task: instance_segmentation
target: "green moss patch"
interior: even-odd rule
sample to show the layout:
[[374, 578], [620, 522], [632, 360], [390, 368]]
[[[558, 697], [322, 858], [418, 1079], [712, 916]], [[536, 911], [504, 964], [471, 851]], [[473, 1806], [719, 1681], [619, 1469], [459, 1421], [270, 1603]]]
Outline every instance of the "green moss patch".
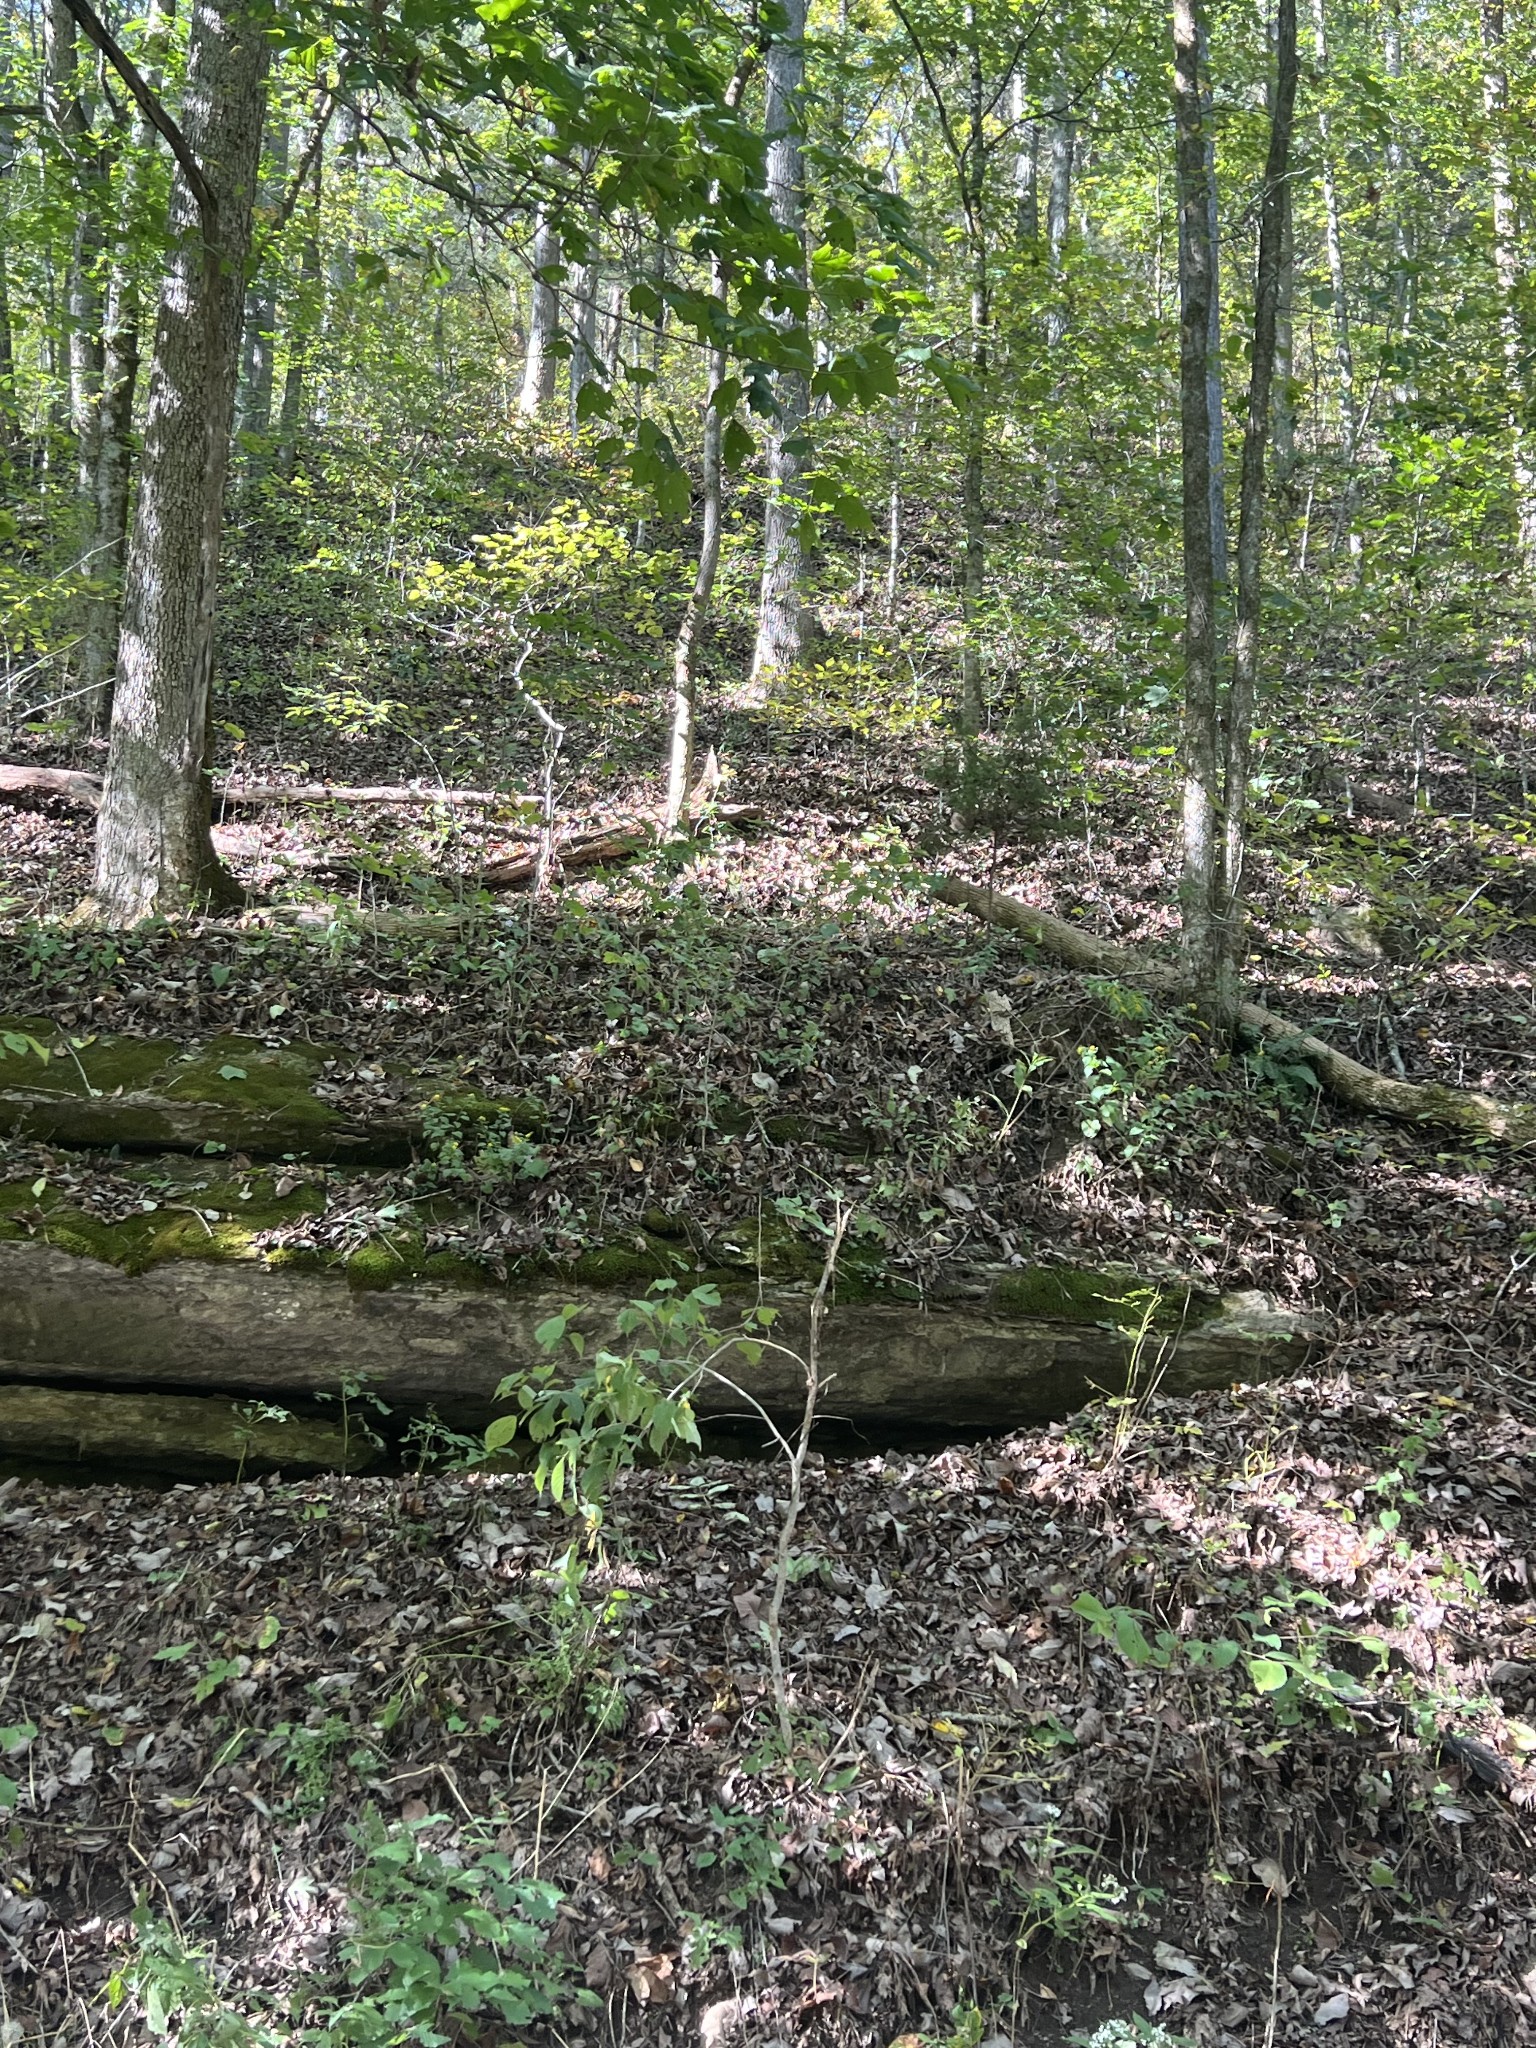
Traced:
[[1219, 1310], [1218, 1299], [1181, 1282], [1155, 1283], [1124, 1267], [1095, 1269], [1064, 1265], [1039, 1265], [1000, 1277], [993, 1287], [990, 1306], [993, 1313], [1013, 1317], [1060, 1321], [1087, 1326], [1110, 1326], [1135, 1332], [1151, 1310], [1149, 1328], [1169, 1333], [1207, 1319]]

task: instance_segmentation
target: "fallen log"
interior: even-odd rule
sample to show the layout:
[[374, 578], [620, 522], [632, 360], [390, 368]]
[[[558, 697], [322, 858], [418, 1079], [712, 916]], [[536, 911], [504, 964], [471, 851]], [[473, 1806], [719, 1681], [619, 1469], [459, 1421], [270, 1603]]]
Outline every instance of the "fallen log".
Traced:
[[101, 779], [82, 772], [64, 769], [0, 763], [0, 797], [20, 794], [53, 795], [83, 806], [94, 808], [100, 803]]
[[387, 1165], [408, 1162], [421, 1146], [423, 1104], [471, 1119], [490, 1119], [525, 1132], [537, 1126], [538, 1110], [525, 1101], [493, 1099], [459, 1091], [442, 1097], [423, 1080], [359, 1112], [336, 1100], [334, 1075], [353, 1076], [358, 1057], [343, 1047], [297, 1040], [275, 1048], [258, 1039], [228, 1034], [190, 1048], [175, 1041], [61, 1032], [50, 1018], [0, 1017], [0, 1029], [49, 1055], [0, 1049], [0, 1134], [66, 1146], [142, 1152], [242, 1153], [257, 1158], [303, 1157], [313, 1160]]
[[[1243, 1002], [1237, 1014], [1241, 1032], [1308, 1062], [1327, 1091], [1352, 1108], [1405, 1121], [1441, 1127], [1519, 1147], [1536, 1144], [1536, 1106], [1501, 1102], [1482, 1093], [1435, 1083], [1416, 1083], [1386, 1076], [1341, 1052], [1302, 1027], [1254, 1002]], [[1109, 975], [1177, 997], [1186, 991], [1174, 970], [1123, 946], [1101, 939], [997, 889], [942, 875], [933, 881], [936, 898], [1019, 935], [1062, 964], [1082, 972]]]
[[[551, 866], [555, 871], [588, 866], [600, 866], [628, 859], [665, 841], [667, 835], [662, 825], [653, 819], [639, 818], [556, 839]], [[533, 851], [486, 865], [479, 878], [484, 887], [495, 890], [515, 888], [533, 881], [538, 869], [538, 853]], [[715, 807], [714, 818], [727, 823], [748, 823], [762, 817], [762, 807], [754, 804], [725, 804]]]
[[[496, 1412], [499, 1381], [546, 1362], [536, 1331], [574, 1299], [584, 1303], [582, 1325], [593, 1341], [619, 1342], [616, 1319], [629, 1294], [547, 1274], [521, 1286], [412, 1279], [388, 1287], [353, 1285], [347, 1265], [305, 1272], [255, 1256], [225, 1260], [188, 1255], [139, 1273], [32, 1238], [0, 1240], [0, 1372], [9, 1379], [63, 1386], [235, 1393], [279, 1402], [361, 1386], [399, 1415], [437, 1413], [456, 1427], [478, 1430]], [[938, 1306], [869, 1294], [837, 1299], [826, 1318], [820, 1355], [827, 1388], [821, 1412], [879, 1440], [901, 1431], [997, 1431], [1069, 1412], [1101, 1393], [1124, 1391], [1137, 1347], [1131, 1332], [1155, 1286], [1125, 1269], [1035, 1268], [1022, 1271], [975, 1269], [957, 1278], [949, 1300]], [[1216, 1297], [1164, 1281], [1154, 1338], [1138, 1350], [1142, 1391], [1182, 1392], [1300, 1369], [1321, 1336], [1320, 1325], [1252, 1291]], [[705, 1417], [749, 1416], [748, 1396], [777, 1418], [797, 1419], [804, 1402], [804, 1377], [794, 1358], [766, 1346], [757, 1357], [733, 1351], [720, 1366], [741, 1391], [706, 1379], [696, 1401]], [[739, 1275], [725, 1278], [719, 1328], [735, 1328], [738, 1310], [760, 1301], [776, 1309], [775, 1343], [803, 1356], [808, 1337], [810, 1285]]]
[[[339, 786], [322, 783], [227, 783], [214, 786], [214, 805], [226, 808], [251, 808], [288, 804], [319, 805], [325, 804], [472, 807], [525, 804], [528, 800], [516, 790], [460, 790], [418, 785]], [[29, 765], [0, 763], [0, 795], [52, 795], [93, 809], [100, 804], [102, 778], [83, 771]]]
[[380, 1447], [364, 1429], [344, 1422], [285, 1415], [265, 1405], [198, 1396], [86, 1391], [19, 1382], [0, 1383], [0, 1460], [89, 1465], [94, 1472], [120, 1469], [129, 1477], [148, 1471], [190, 1478], [228, 1479], [282, 1471], [295, 1475], [332, 1471], [364, 1471], [379, 1462]]

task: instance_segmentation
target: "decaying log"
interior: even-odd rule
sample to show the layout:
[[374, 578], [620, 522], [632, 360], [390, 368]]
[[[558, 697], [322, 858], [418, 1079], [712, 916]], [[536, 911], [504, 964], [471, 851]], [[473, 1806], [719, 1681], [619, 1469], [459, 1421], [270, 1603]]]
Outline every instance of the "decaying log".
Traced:
[[174, 1473], [178, 1477], [230, 1478], [283, 1471], [296, 1475], [328, 1471], [362, 1471], [379, 1462], [380, 1448], [365, 1429], [342, 1422], [260, 1412], [265, 1405], [198, 1396], [86, 1391], [19, 1382], [0, 1382], [0, 1459], [57, 1464], [86, 1463], [97, 1473], [118, 1469], [130, 1478], [146, 1471]]
[[0, 763], [0, 798], [11, 795], [53, 795], [93, 809], [100, 803], [101, 779], [82, 772], [64, 769]]
[[[1536, 1144], [1536, 1106], [1502, 1102], [1481, 1093], [1436, 1083], [1415, 1083], [1386, 1076], [1343, 1053], [1300, 1026], [1252, 1001], [1239, 1006], [1238, 1027], [1247, 1035], [1311, 1064], [1321, 1085], [1351, 1108], [1518, 1146]], [[1175, 971], [1128, 948], [1101, 939], [1001, 891], [946, 875], [933, 881], [936, 898], [1019, 935], [1062, 964], [1078, 971], [1108, 975], [1176, 997], [1185, 991]]]
[[[341, 786], [325, 784], [254, 783], [217, 785], [213, 794], [216, 808], [253, 808], [288, 804], [313, 805], [335, 804], [358, 805], [434, 806], [478, 808], [523, 804], [527, 800], [519, 791], [463, 790], [426, 785]], [[13, 794], [53, 795], [92, 809], [99, 805], [102, 785], [100, 777], [81, 771], [29, 765], [0, 763], [0, 798]]]
[[[556, 870], [605, 865], [631, 858], [653, 846], [661, 844], [667, 835], [655, 819], [640, 817], [556, 839], [553, 864]], [[480, 877], [482, 886], [494, 890], [516, 888], [532, 881], [538, 866], [537, 852], [531, 852], [487, 865]], [[747, 823], [762, 817], [762, 806], [747, 804], [723, 804], [716, 807], [713, 816], [724, 823]]]
[[[546, 1361], [535, 1332], [546, 1319], [576, 1299], [591, 1337], [613, 1344], [624, 1296], [546, 1277], [524, 1287], [413, 1282], [375, 1290], [352, 1286], [344, 1269], [308, 1272], [246, 1260], [178, 1259], [138, 1274], [34, 1240], [0, 1240], [0, 1374], [60, 1386], [235, 1392], [281, 1402], [361, 1383], [401, 1415], [435, 1410], [457, 1427], [478, 1428], [496, 1412], [498, 1382]], [[827, 1315], [820, 1353], [827, 1386], [821, 1412], [886, 1441], [896, 1431], [1000, 1430], [1068, 1412], [1101, 1392], [1124, 1390], [1134, 1345], [1116, 1326], [1114, 1300], [1091, 1293], [1096, 1281], [1128, 1303], [1119, 1321], [1139, 1320], [1135, 1278], [1042, 1268], [1027, 1276], [981, 1269], [947, 1306], [878, 1298], [837, 1301]], [[1202, 1297], [1174, 1285], [1167, 1295], [1176, 1308], [1165, 1333], [1140, 1349], [1143, 1386], [1176, 1393], [1298, 1370], [1322, 1333], [1317, 1324], [1254, 1292]], [[720, 1360], [721, 1370], [777, 1418], [798, 1418], [804, 1399], [803, 1373], [793, 1357], [767, 1346], [756, 1360], [738, 1352]], [[774, 1342], [804, 1356], [810, 1287], [755, 1279], [715, 1317], [720, 1329], [734, 1328], [737, 1309], [761, 1300], [777, 1309]], [[739, 1392], [707, 1380], [696, 1398], [701, 1414], [719, 1418], [751, 1412]]]

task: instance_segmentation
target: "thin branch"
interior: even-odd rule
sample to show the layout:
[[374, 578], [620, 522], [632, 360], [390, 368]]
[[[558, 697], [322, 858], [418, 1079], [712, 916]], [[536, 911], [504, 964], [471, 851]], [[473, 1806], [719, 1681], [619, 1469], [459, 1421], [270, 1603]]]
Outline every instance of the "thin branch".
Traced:
[[205, 238], [212, 247], [218, 240], [218, 203], [181, 130], [137, 68], [85, 0], [64, 0], [65, 7], [88, 40], [101, 52], [122, 79], [146, 119], [169, 146], [199, 208]]
[[281, 204], [266, 233], [253, 252], [248, 265], [248, 277], [255, 277], [271, 247], [291, 219], [320, 149], [336, 103], [334, 95], [326, 92], [303, 156]]

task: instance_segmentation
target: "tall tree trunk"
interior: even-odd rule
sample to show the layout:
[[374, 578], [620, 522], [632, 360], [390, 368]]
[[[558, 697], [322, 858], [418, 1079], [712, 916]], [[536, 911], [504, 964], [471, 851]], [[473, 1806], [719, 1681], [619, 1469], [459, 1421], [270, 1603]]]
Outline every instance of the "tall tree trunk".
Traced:
[[587, 262], [575, 267], [570, 298], [572, 326], [569, 378], [569, 421], [572, 434], [581, 426], [580, 404], [581, 394], [586, 385], [598, 379], [597, 323], [599, 276], [599, 265], [595, 250]]
[[1287, 193], [1298, 71], [1296, 0], [1279, 0], [1276, 39], [1276, 68], [1256, 259], [1253, 344], [1240, 482], [1234, 657], [1226, 713], [1221, 911], [1221, 972], [1217, 990], [1218, 1014], [1224, 1026], [1235, 1026], [1240, 998], [1240, 979], [1245, 950], [1242, 903], [1246, 842], [1246, 810], [1258, 668], [1265, 502], [1265, 459], [1270, 433], [1283, 267]]
[[207, 747], [216, 583], [249, 240], [271, 50], [266, 14], [240, 0], [194, 0], [181, 128], [207, 188], [202, 208], [183, 169], [173, 181], [168, 223], [168, 256], [154, 346], [140, 487], [126, 570], [123, 626], [89, 914], [113, 926], [182, 913], [230, 889], [210, 845]]
[[[61, 0], [48, 0], [44, 10], [44, 106], [71, 174], [74, 225], [65, 288], [69, 418], [76, 449], [76, 538], [80, 563], [90, 574], [90, 554], [95, 524], [95, 466], [103, 369], [100, 268], [103, 251], [102, 199], [105, 165], [91, 132], [92, 115], [81, 82], [75, 21]], [[71, 664], [71, 675], [78, 679], [78, 657]]]
[[[1345, 467], [1345, 488], [1342, 506], [1342, 523], [1347, 534], [1350, 554], [1358, 556], [1363, 548], [1357, 522], [1358, 500], [1359, 413], [1356, 394], [1351, 321], [1333, 143], [1332, 116], [1326, 99], [1326, 81], [1318, 110], [1321, 185], [1324, 203], [1325, 243], [1331, 291], [1340, 420], [1343, 432]], [[1328, 65], [1325, 0], [1315, 0], [1315, 37], [1318, 68], [1325, 78]]]
[[[153, 170], [156, 135], [142, 109], [134, 110], [113, 221], [113, 242], [105, 300], [102, 386], [94, 484], [93, 593], [86, 606], [79, 671], [84, 692], [83, 709], [93, 728], [103, 728], [109, 717], [117, 657], [131, 474], [132, 424], [140, 367], [141, 292], [136, 243]], [[142, 70], [152, 91], [158, 91], [168, 32], [168, 16], [156, 3], [147, 13]]]
[[[804, 563], [797, 495], [805, 460], [804, 436], [810, 406], [806, 370], [792, 367], [780, 370], [775, 381], [776, 413], [767, 433], [767, 486], [764, 513], [764, 563], [751, 680], [760, 698], [766, 696], [776, 675], [794, 666], [804, 656], [805, 626], [802, 593]], [[781, 22], [767, 48], [765, 119], [768, 199], [775, 223], [803, 251], [802, 93], [804, 85], [807, 0], [781, 0]], [[786, 320], [785, 333], [795, 353], [809, 363], [809, 338], [804, 320]], [[804, 288], [803, 253], [786, 259], [785, 282]]]
[[675, 829], [683, 815], [694, 778], [698, 645], [712, 599], [721, 549], [723, 505], [723, 416], [714, 399], [726, 377], [725, 351], [716, 347], [710, 352], [706, 403], [702, 431], [701, 537], [694, 581], [674, 645], [673, 682], [665, 823], [669, 830]]
[[297, 293], [286, 314], [287, 361], [279, 412], [275, 466], [278, 475], [286, 480], [294, 475], [300, 438], [307, 421], [307, 379], [314, 334], [318, 323], [321, 285], [320, 227], [322, 206], [323, 153], [317, 149], [314, 158], [310, 201], [306, 231], [301, 242]]
[[1202, 22], [1201, 68], [1204, 81], [1202, 112], [1204, 128], [1204, 174], [1211, 270], [1207, 364], [1207, 399], [1212, 540], [1214, 572], [1218, 585], [1225, 586], [1229, 579], [1229, 554], [1225, 491], [1225, 455], [1220, 296], [1220, 218], [1208, 38]]
[[541, 210], [536, 217], [530, 261], [533, 274], [531, 303], [519, 411], [525, 417], [536, 417], [553, 399], [558, 363], [554, 348], [558, 338], [559, 292], [546, 273], [557, 271], [561, 263], [560, 234], [547, 213]]
[[1217, 1001], [1221, 976], [1221, 921], [1219, 905], [1219, 738], [1216, 669], [1215, 581], [1210, 480], [1209, 356], [1212, 265], [1197, 0], [1173, 0], [1174, 102], [1179, 219], [1181, 447], [1184, 588], [1183, 842], [1182, 907], [1184, 974], [1193, 993], [1207, 1003]]
[[969, 116], [963, 199], [970, 270], [969, 368], [973, 389], [967, 405], [962, 481], [962, 522], [964, 535], [962, 661], [960, 729], [966, 740], [980, 735], [986, 720], [986, 698], [981, 643], [981, 620], [985, 599], [986, 562], [984, 457], [987, 432], [990, 355], [991, 298], [985, 212], [987, 166], [986, 95], [979, 34], [975, 33], [974, 16], [967, 10], [973, 32], [969, 58]]
[[[1389, 179], [1393, 242], [1391, 297], [1398, 343], [1405, 343], [1413, 330], [1415, 318], [1415, 239], [1409, 159], [1394, 120], [1388, 128], [1385, 154]], [[1383, 0], [1383, 48], [1384, 70], [1395, 95], [1404, 70], [1401, 0]], [[1398, 404], [1412, 402], [1414, 380], [1405, 367], [1395, 383]], [[1394, 103], [1390, 113], [1399, 111]]]
[[1040, 122], [1026, 114], [1027, 84], [1023, 68], [1021, 63], [1015, 67], [1010, 89], [1010, 114], [1014, 132], [1014, 194], [1015, 232], [1022, 245], [1031, 246], [1038, 242], [1040, 229], [1039, 181], [1040, 165]]
[[1065, 247], [1070, 230], [1072, 184], [1076, 145], [1076, 125], [1070, 113], [1070, 76], [1067, 58], [1066, 29], [1061, 28], [1057, 51], [1052, 110], [1048, 126], [1050, 175], [1047, 199], [1046, 235], [1048, 272], [1052, 283], [1052, 296], [1045, 323], [1047, 345], [1056, 348], [1066, 332], [1066, 308], [1061, 296]]
[[616, 273], [609, 279], [601, 349], [604, 379], [611, 391], [617, 388], [623, 369], [625, 286], [623, 275]]
[[[250, 439], [246, 454], [246, 475], [251, 482], [261, 477], [271, 453], [266, 444], [272, 428], [277, 334], [277, 279], [274, 265], [266, 262], [248, 289], [245, 309], [241, 376], [237, 405], [237, 431]], [[286, 193], [290, 137], [288, 121], [279, 118], [271, 133], [269, 165], [259, 216], [274, 226]]]
[[0, 470], [20, 447], [22, 439], [18, 388], [16, 383], [14, 336], [9, 287], [10, 239], [9, 230], [10, 185], [16, 157], [15, 134], [9, 117], [0, 114]]
[[1276, 349], [1272, 395], [1272, 439], [1275, 481], [1284, 517], [1289, 517], [1297, 465], [1294, 349], [1295, 242], [1292, 185], [1288, 179], [1281, 196], [1282, 213], [1280, 269], [1277, 304]]
[[1536, 577], [1536, 448], [1532, 438], [1530, 382], [1527, 366], [1527, 348], [1521, 302], [1525, 268], [1517, 201], [1511, 169], [1509, 95], [1505, 50], [1505, 17], [1503, 0], [1482, 0], [1483, 90], [1492, 199], [1494, 264], [1498, 288], [1506, 402], [1509, 410], [1512, 475], [1520, 551], [1526, 580]]

